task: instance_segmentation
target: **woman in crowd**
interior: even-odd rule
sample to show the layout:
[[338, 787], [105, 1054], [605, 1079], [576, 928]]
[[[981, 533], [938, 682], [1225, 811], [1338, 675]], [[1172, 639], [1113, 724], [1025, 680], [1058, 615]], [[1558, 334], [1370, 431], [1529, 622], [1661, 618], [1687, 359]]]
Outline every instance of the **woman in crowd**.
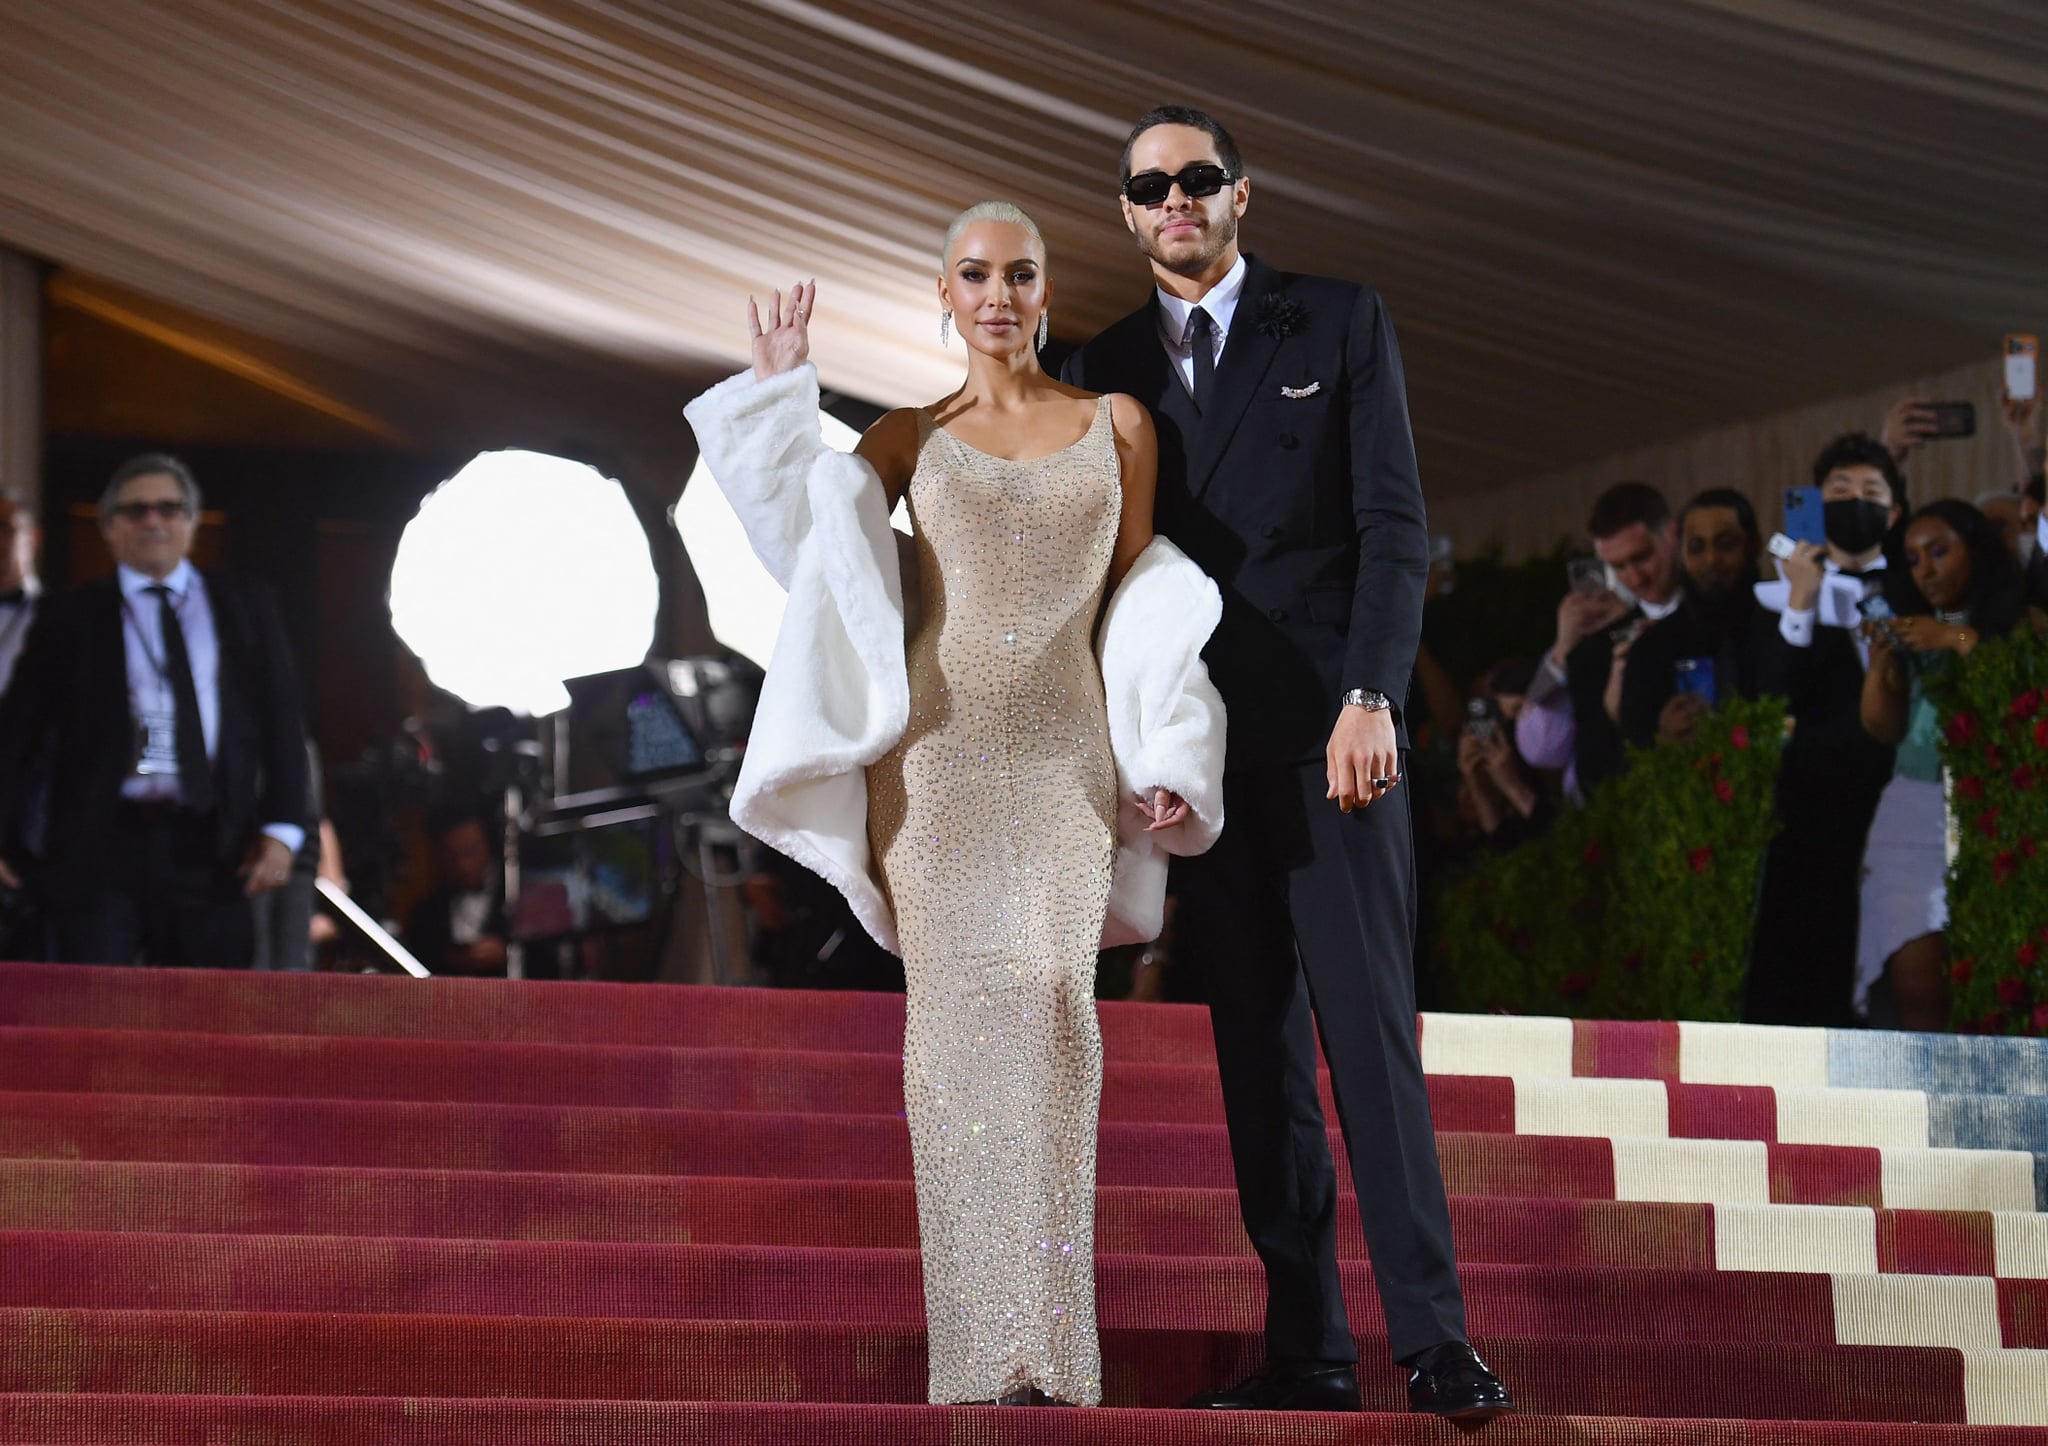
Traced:
[[1968, 503], [1944, 499], [1925, 505], [1888, 539], [1885, 600], [1892, 616], [1865, 624], [1871, 647], [1861, 706], [1864, 727], [1875, 739], [1897, 748], [1893, 777], [1882, 795], [1866, 843], [1859, 926], [1855, 1006], [1876, 1025], [1940, 1031], [1948, 1026], [1948, 995], [1945, 815], [1939, 751], [1940, 721], [1925, 684], [1985, 639], [2009, 632], [2025, 615], [2023, 578], [1998, 526]]
[[[715, 388], [687, 409], [711, 467], [768, 566], [792, 591], [733, 808], [736, 821], [837, 884], [877, 939], [903, 956], [907, 987], [904, 1089], [918, 1199], [932, 1402], [1098, 1404], [1102, 1387], [1093, 1292], [1093, 1205], [1102, 1048], [1093, 998], [1098, 945], [1156, 935], [1165, 875], [1132, 855], [1204, 849], [1220, 825], [1221, 706], [1198, 659], [1221, 605], [1212, 583], [1151, 530], [1157, 444], [1146, 409], [1129, 396], [1093, 396], [1045, 375], [1038, 362], [1052, 290], [1039, 229], [1015, 206], [988, 202], [962, 213], [946, 237], [938, 286], [942, 340], [956, 333], [968, 352], [964, 384], [931, 406], [891, 411], [866, 433], [853, 460], [826, 454], [818, 442], [816, 376], [805, 364], [814, 287], [801, 285], [760, 315], [749, 302], [755, 369]], [[884, 518], [905, 497], [915, 531], [913, 580], [892, 597], [897, 559]], [[1144, 896], [1134, 928], [1118, 928], [1118, 904], [1133, 881]]]

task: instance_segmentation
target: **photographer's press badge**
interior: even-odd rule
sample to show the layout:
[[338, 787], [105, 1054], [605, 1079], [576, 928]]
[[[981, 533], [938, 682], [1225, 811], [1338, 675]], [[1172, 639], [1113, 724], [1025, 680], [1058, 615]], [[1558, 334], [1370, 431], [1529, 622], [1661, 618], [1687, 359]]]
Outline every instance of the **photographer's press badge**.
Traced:
[[174, 709], [143, 709], [137, 717], [136, 726], [138, 750], [134, 773], [145, 777], [162, 775], [177, 778], [180, 771], [177, 753], [176, 716]]

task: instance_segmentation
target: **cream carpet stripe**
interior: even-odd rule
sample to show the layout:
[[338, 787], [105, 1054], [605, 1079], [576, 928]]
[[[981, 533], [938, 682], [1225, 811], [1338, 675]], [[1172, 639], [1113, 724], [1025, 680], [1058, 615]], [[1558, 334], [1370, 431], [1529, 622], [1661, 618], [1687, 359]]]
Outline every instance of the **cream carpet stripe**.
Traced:
[[1579, 1078], [1567, 1079], [1525, 1078], [1515, 1080], [1515, 1126], [1518, 1134], [1589, 1136], [1616, 1138], [1661, 1139], [1669, 1135], [1669, 1096], [1663, 1081], [1632, 1079]]
[[1951, 1347], [1967, 1351], [1997, 1351], [2003, 1347], [1996, 1282], [1991, 1277], [1847, 1273], [1831, 1276], [1837, 1343], [1848, 1345]]
[[1891, 1209], [1949, 1209], [2007, 1211], [2031, 1211], [2034, 1207], [2033, 1157], [2027, 1152], [1939, 1148], [1931, 1149], [1881, 1149], [1882, 1204]]
[[2030, 1211], [2016, 1212], [1994, 1211], [1995, 1271], [1999, 1277], [2014, 1279], [2048, 1279], [2048, 1215]]
[[1972, 1425], [2048, 1426], [2048, 1351], [2040, 1350], [1965, 1351], [1964, 1355], [1967, 1420]]
[[1816, 1205], [1721, 1203], [1713, 1207], [1715, 1263], [1720, 1270], [1805, 1272], [1875, 1273], [1879, 1270], [1875, 1212], [1865, 1207]]
[[1926, 1094], [1916, 1090], [1902, 1090], [1781, 1087], [1777, 1089], [1777, 1140], [1787, 1143], [1925, 1148], [1929, 1145], [1929, 1112]]
[[1828, 1084], [1826, 1029], [1689, 1022], [1680, 1022], [1680, 1080], [1686, 1083], [1761, 1084], [1785, 1087], [1823, 1088]]
[[1559, 1018], [1435, 1013], [1423, 1013], [1420, 1047], [1426, 1074], [1570, 1078], [1573, 1072], [1573, 1028], [1571, 1020]]
[[1770, 1200], [1768, 1150], [1762, 1141], [1617, 1139], [1612, 1144], [1617, 1199], [1643, 1201], [1768, 1204]]

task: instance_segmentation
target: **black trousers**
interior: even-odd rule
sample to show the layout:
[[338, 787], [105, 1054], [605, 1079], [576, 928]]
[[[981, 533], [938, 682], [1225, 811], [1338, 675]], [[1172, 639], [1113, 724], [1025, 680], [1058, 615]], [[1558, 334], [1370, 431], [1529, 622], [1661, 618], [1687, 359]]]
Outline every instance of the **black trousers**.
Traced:
[[243, 968], [249, 965], [253, 944], [252, 914], [240, 882], [218, 859], [216, 817], [169, 806], [123, 804], [99, 865], [100, 884], [83, 899], [67, 900], [54, 910], [56, 952], [61, 961], [118, 965], [144, 964], [172, 967]]
[[1347, 816], [1327, 799], [1324, 763], [1314, 762], [1226, 773], [1224, 833], [1209, 854], [1177, 863], [1176, 948], [1205, 974], [1243, 1220], [1268, 1276], [1267, 1352], [1275, 1360], [1354, 1361], [1357, 1354], [1341, 1292], [1335, 1251], [1336, 1176], [1316, 1087], [1316, 1033], [1320, 1032], [1394, 1359], [1467, 1336], [1449, 1215], [1417, 1040], [1411, 955], [1416, 905], [1411, 819], [1404, 787]]

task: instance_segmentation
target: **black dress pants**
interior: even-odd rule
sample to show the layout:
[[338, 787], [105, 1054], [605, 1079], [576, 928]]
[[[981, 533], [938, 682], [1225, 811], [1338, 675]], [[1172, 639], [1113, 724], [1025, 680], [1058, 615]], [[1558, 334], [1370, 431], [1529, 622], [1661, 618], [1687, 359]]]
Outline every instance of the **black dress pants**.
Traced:
[[1416, 903], [1411, 822], [1405, 787], [1348, 816], [1326, 799], [1325, 766], [1320, 761], [1225, 773], [1225, 830], [1209, 854], [1177, 863], [1176, 948], [1200, 966], [1207, 988], [1242, 1214], [1268, 1280], [1267, 1351], [1272, 1360], [1354, 1361], [1357, 1354], [1340, 1288], [1335, 1250], [1336, 1176], [1316, 1086], [1316, 1033], [1320, 1032], [1394, 1359], [1467, 1337], [1449, 1216], [1417, 1040], [1411, 954]]
[[65, 901], [54, 911], [57, 954], [64, 962], [214, 968], [247, 968], [253, 947], [252, 914], [240, 882], [218, 859], [216, 817], [166, 805], [123, 803], [103, 857], [95, 861], [99, 882], [85, 897]]

